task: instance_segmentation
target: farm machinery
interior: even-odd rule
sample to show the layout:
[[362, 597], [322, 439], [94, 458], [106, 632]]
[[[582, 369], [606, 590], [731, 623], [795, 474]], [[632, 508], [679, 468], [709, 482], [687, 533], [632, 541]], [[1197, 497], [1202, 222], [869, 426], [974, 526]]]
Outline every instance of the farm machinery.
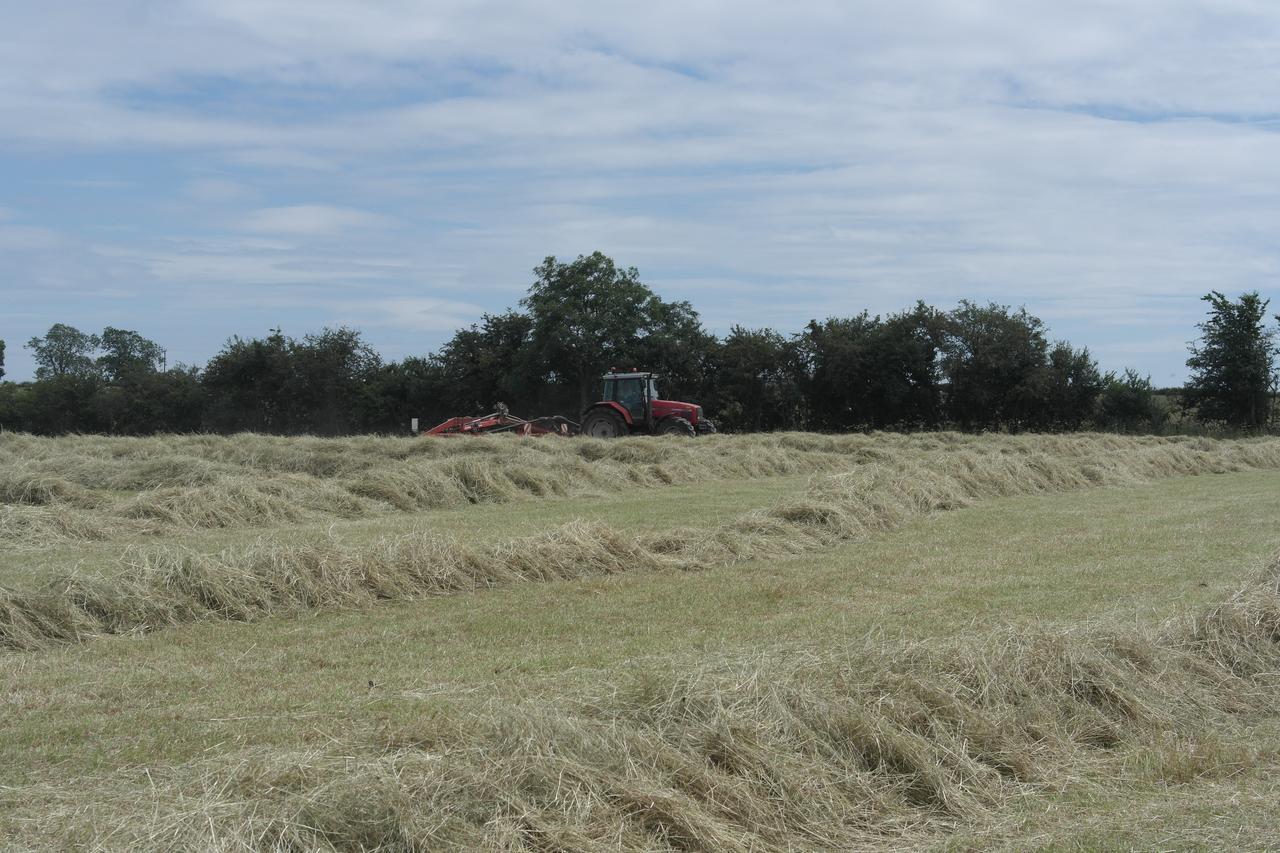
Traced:
[[[526, 420], [512, 415], [504, 404], [499, 403], [493, 413], [475, 417], [458, 416], [449, 419], [421, 434], [430, 436], [475, 435], [509, 432], [523, 436], [552, 434], [561, 435], [574, 435], [580, 433], [580, 425], [561, 416], [549, 416]], [[415, 426], [418, 419], [412, 419]]]
[[[453, 417], [422, 433], [429, 436], [478, 435], [508, 432], [525, 436], [557, 435], [561, 436], [584, 435], [599, 438], [611, 438], [629, 435], [675, 435], [692, 437], [717, 432], [714, 423], [703, 414], [702, 407], [692, 403], [660, 399], [657, 384], [658, 374], [638, 371], [622, 372], [611, 371], [603, 376], [603, 391], [601, 399], [587, 407], [578, 423], [558, 414], [526, 420], [511, 414], [505, 405], [499, 404], [493, 413], [475, 417]], [[411, 428], [417, 434], [417, 419], [413, 419]]]

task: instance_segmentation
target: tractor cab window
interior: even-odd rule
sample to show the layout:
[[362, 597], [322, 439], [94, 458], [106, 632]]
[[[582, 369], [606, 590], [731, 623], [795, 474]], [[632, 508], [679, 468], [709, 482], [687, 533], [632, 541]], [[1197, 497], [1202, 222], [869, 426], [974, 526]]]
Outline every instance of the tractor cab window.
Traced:
[[656, 382], [656, 378], [650, 378], [648, 381], [648, 398], [651, 400], [661, 399], [660, 398]]
[[637, 378], [619, 378], [614, 383], [614, 394], [613, 399], [628, 409], [634, 419], [643, 420], [645, 416], [645, 395], [644, 380]]

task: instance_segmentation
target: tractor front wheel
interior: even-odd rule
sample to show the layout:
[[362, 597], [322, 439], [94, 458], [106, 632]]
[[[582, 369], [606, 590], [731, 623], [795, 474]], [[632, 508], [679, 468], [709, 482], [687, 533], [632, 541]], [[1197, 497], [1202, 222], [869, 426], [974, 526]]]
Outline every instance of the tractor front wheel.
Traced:
[[691, 437], [695, 437], [695, 430], [691, 423], [683, 417], [673, 416], [664, 420], [658, 425], [657, 432], [661, 435], [675, 435]]
[[582, 424], [582, 434], [593, 438], [615, 438], [627, 434], [627, 427], [621, 416], [611, 409], [604, 407], [590, 410], [584, 418]]

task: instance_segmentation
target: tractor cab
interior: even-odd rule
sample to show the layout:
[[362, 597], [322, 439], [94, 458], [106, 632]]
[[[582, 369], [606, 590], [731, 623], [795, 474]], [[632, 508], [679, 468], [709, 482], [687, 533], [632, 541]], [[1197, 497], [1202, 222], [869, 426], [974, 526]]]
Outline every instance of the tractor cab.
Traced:
[[611, 372], [603, 375], [603, 392], [600, 401], [589, 407], [583, 415], [582, 430], [584, 434], [596, 437], [616, 437], [631, 434], [667, 434], [691, 436], [715, 432], [715, 425], [703, 415], [701, 407], [691, 403], [661, 399], [658, 391], [657, 374], [649, 372]]
[[657, 375], [650, 373], [612, 373], [604, 375], [604, 387], [601, 401], [617, 402], [630, 413], [633, 421], [646, 421], [651, 415], [651, 401], [658, 400]]

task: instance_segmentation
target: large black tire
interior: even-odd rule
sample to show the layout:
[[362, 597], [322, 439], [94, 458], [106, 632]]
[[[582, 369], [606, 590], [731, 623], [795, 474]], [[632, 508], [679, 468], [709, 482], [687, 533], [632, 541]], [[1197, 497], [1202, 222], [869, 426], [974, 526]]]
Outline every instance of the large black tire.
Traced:
[[695, 431], [693, 426], [687, 419], [677, 416], [673, 416], [665, 419], [660, 422], [657, 427], [657, 433], [661, 435], [675, 435], [691, 437], [695, 437]]
[[605, 407], [590, 409], [584, 417], [582, 423], [582, 434], [593, 438], [616, 438], [627, 434], [628, 430], [625, 422], [621, 416], [611, 408]]

